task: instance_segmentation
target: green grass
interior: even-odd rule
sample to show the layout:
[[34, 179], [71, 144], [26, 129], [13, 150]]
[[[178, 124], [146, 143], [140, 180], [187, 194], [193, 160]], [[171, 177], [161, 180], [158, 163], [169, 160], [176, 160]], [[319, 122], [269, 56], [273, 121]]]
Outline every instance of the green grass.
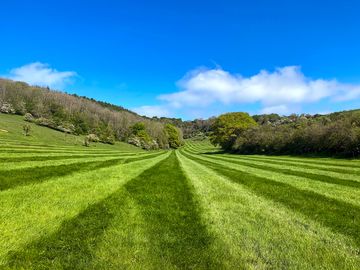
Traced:
[[0, 269], [360, 269], [360, 161], [325, 158], [307, 158], [286, 156], [234, 155], [223, 153], [207, 141], [197, 142], [187, 141], [186, 146], [176, 151], [145, 151], [123, 143], [114, 145], [94, 144], [89, 147], [82, 147], [82, 137], [67, 135], [44, 127], [32, 126], [32, 134], [28, 138], [22, 134], [22, 116], [0, 115]]

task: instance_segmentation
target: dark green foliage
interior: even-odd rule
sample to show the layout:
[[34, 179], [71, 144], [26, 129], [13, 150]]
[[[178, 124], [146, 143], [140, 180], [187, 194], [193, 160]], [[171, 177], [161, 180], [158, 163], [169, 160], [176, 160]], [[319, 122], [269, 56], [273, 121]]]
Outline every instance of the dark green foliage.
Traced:
[[228, 113], [221, 115], [217, 118], [215, 120], [212, 126], [212, 132], [210, 138], [211, 142], [215, 145], [219, 145], [225, 149], [230, 149], [238, 136], [248, 129], [257, 125], [253, 118], [250, 117], [249, 114], [241, 112], [237, 112], [233, 113]]
[[136, 136], [145, 142], [148, 143], [152, 140], [151, 136], [147, 132], [145, 124], [142, 122], [138, 122], [131, 127], [132, 135]]
[[154, 149], [158, 149], [158, 145], [156, 142], [149, 134], [144, 123], [142, 122], [138, 122], [131, 127], [131, 136], [129, 137], [128, 142], [129, 143], [147, 150]]
[[336, 115], [329, 115], [329, 117], [308, 117], [302, 116], [295, 118], [284, 120], [284, 123], [270, 124], [265, 124], [258, 127], [247, 130], [240, 135], [232, 145], [232, 150], [242, 153], [251, 154], [255, 153], [260, 154], [312, 154], [335, 155], [354, 157], [360, 155], [360, 116], [358, 112], [350, 112]]
[[176, 149], [183, 145], [182, 136], [180, 130], [173, 125], [171, 124], [166, 124], [164, 130], [168, 138], [170, 148]]

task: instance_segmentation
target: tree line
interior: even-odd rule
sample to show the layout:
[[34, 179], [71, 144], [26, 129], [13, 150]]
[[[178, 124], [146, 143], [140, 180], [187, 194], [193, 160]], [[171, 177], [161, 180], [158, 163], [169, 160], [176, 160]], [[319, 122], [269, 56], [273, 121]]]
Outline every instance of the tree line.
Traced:
[[224, 150], [243, 154], [273, 154], [318, 155], [354, 157], [360, 156], [360, 110], [355, 110], [351, 111], [339, 112], [326, 115], [308, 115], [304, 114], [300, 115], [280, 116], [276, 114], [266, 115], [256, 115], [252, 117], [245, 113], [230, 113], [219, 116], [211, 127], [211, 133], [210, 138], [213, 144], [221, 146]]
[[[122, 107], [88, 98], [51, 90], [45, 87], [31, 86], [23, 82], [17, 82], [0, 78], [0, 112], [13, 114], [24, 115], [25, 120], [34, 123], [68, 133], [79, 135], [87, 135], [87, 142], [96, 141], [112, 144], [117, 140], [132, 143], [145, 149], [158, 149], [175, 148], [182, 144], [182, 133], [180, 129], [168, 123], [171, 127], [161, 121], [140, 116]], [[139, 124], [143, 130], [139, 135], [136, 130]], [[171, 133], [168, 129], [172, 129]]]

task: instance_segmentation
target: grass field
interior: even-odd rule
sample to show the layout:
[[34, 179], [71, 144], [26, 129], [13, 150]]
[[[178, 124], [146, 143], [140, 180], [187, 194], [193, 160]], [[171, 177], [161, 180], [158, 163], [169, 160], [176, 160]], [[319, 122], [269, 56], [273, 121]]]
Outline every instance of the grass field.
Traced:
[[197, 142], [188, 141], [185, 147], [175, 151], [155, 151], [147, 152], [123, 143], [113, 145], [93, 144], [89, 147], [82, 147], [82, 138], [33, 125], [31, 135], [27, 137], [22, 134], [23, 117], [0, 115], [0, 269], [360, 269], [360, 160], [351, 160], [324, 158], [309, 158], [282, 156], [247, 156], [224, 154], [205, 141]]

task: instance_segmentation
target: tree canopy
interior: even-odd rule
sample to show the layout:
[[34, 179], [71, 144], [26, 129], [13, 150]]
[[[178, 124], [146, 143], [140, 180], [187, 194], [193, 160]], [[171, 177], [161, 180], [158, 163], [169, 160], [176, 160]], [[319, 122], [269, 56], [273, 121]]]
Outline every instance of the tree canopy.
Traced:
[[168, 138], [168, 140], [170, 148], [174, 148], [175, 149], [183, 145], [182, 136], [181, 132], [178, 128], [171, 124], [166, 124], [164, 130]]
[[215, 145], [219, 145], [225, 149], [230, 149], [233, 144], [237, 138], [241, 133], [250, 128], [258, 125], [253, 118], [247, 113], [241, 112], [234, 112], [230, 113], [223, 114], [216, 118], [212, 126], [212, 132], [210, 136], [211, 142]]

